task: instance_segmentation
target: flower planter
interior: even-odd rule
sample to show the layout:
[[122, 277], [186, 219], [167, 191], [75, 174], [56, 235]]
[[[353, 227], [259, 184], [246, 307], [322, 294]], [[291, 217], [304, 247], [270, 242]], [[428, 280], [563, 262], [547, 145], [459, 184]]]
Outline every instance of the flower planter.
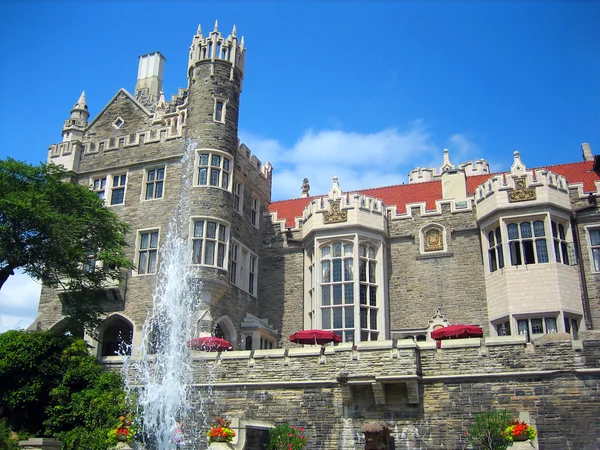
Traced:
[[529, 440], [527, 434], [521, 433], [523, 434], [518, 434], [520, 435], [513, 436], [513, 441], [516, 442], [521, 442]]
[[126, 442], [127, 440], [127, 436], [125, 434], [119, 433], [120, 434], [116, 434], [116, 439], [121, 442]]
[[227, 437], [216, 436], [211, 438], [213, 442], [227, 442]]

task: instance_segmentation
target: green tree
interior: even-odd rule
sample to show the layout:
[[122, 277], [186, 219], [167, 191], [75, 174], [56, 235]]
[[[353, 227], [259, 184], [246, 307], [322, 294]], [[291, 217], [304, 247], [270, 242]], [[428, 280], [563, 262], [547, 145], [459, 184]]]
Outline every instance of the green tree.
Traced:
[[34, 166], [9, 158], [0, 162], [0, 289], [15, 269], [22, 268], [25, 272], [48, 286], [63, 287], [65, 294], [63, 298], [68, 316], [75, 316], [80, 312], [93, 318], [97, 312], [93, 300], [105, 281], [120, 278], [122, 269], [130, 269], [134, 264], [124, 256], [125, 236], [129, 228], [117, 215], [105, 208], [102, 200], [87, 187], [69, 181], [69, 174], [60, 166], [49, 164]]
[[62, 352], [71, 343], [72, 339], [66, 336], [57, 336], [49, 332], [31, 333], [11, 330], [0, 335], [0, 418], [6, 418], [7, 424], [14, 432], [37, 435], [43, 431], [43, 422], [46, 418], [45, 409], [50, 399], [49, 395], [51, 390], [60, 383], [63, 376], [64, 370], [61, 359]]
[[[45, 436], [62, 440], [64, 450], [78, 449], [103, 450], [107, 448], [108, 432], [116, 426], [119, 417], [131, 409], [126, 406], [126, 398], [121, 377], [118, 373], [104, 371], [96, 359], [89, 355], [86, 341], [68, 336], [58, 336], [50, 332], [9, 331], [0, 335], [0, 423], [4, 420], [8, 429], [24, 436]], [[11, 434], [0, 426], [0, 443], [5, 435]]]

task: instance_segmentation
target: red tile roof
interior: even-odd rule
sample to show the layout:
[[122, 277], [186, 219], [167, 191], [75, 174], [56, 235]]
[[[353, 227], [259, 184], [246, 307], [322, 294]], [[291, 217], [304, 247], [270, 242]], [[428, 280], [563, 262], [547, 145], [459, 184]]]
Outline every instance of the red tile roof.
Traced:
[[[388, 206], [395, 205], [399, 214], [406, 213], [406, 204], [424, 202], [428, 211], [436, 208], [436, 200], [442, 199], [442, 191], [440, 180], [422, 183], [406, 184], [376, 188], [372, 188], [356, 191], [368, 196], [380, 199]], [[564, 176], [569, 184], [583, 183], [585, 193], [596, 191], [595, 182], [600, 180], [600, 175], [593, 171], [593, 161], [580, 162], [543, 167], [546, 169]], [[317, 196], [312, 197], [278, 201], [271, 203], [268, 208], [269, 212], [276, 212], [279, 220], [286, 219], [286, 227], [295, 227], [295, 217], [301, 217], [304, 209]], [[467, 187], [468, 195], [474, 195], [475, 188], [496, 174], [487, 174], [467, 177]]]

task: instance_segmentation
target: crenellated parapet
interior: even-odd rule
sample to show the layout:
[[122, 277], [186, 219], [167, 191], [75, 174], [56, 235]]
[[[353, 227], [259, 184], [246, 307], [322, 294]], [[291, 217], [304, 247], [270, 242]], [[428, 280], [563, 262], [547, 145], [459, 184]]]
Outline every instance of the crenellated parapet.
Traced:
[[243, 76], [245, 56], [245, 51], [244, 38], [238, 41], [235, 24], [230, 35], [225, 38], [218, 30], [218, 21], [216, 21], [213, 31], [207, 36], [203, 36], [200, 25], [193, 39], [190, 49], [188, 67], [188, 76], [190, 76], [192, 68], [198, 64], [207, 61], [211, 61], [211, 75], [214, 75], [214, 61], [223, 61], [231, 63], [231, 70], [230, 79], [234, 80], [234, 73], [235, 69], [239, 70]]
[[420, 183], [432, 181], [439, 179], [444, 173], [457, 170], [463, 171], [467, 177], [471, 176], [486, 175], [490, 173], [490, 168], [489, 163], [483, 159], [459, 164], [458, 166], [450, 162], [449, 153], [448, 149], [444, 149], [444, 158], [443, 163], [438, 170], [438, 168], [424, 168], [418, 167], [409, 172], [408, 176], [409, 184]]
[[476, 188], [474, 197], [477, 207], [477, 218], [480, 220], [495, 212], [508, 209], [523, 208], [530, 208], [534, 205], [553, 205], [565, 210], [570, 210], [569, 190], [567, 179], [563, 176], [543, 168], [537, 169], [527, 169], [520, 159], [519, 152], [514, 152], [514, 161], [510, 172], [498, 174], [491, 177], [482, 184]]
[[272, 178], [272, 166], [268, 161], [264, 164], [256, 157], [246, 145], [242, 143], [238, 147], [236, 162], [236, 168], [240, 177], [244, 180], [252, 185], [254, 189], [258, 191], [264, 201], [269, 202], [271, 198]]

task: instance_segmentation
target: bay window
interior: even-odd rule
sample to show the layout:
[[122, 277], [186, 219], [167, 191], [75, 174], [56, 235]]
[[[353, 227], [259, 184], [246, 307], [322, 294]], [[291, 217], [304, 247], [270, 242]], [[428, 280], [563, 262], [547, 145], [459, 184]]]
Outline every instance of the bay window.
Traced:
[[193, 221], [192, 246], [192, 264], [213, 266], [225, 268], [225, 259], [228, 236], [228, 227], [222, 223], [215, 220], [205, 219], [197, 219]]
[[223, 152], [213, 151], [198, 151], [197, 156], [197, 173], [195, 183], [198, 186], [208, 186], [219, 187], [228, 190], [230, 189], [230, 177], [232, 161], [230, 156]]

